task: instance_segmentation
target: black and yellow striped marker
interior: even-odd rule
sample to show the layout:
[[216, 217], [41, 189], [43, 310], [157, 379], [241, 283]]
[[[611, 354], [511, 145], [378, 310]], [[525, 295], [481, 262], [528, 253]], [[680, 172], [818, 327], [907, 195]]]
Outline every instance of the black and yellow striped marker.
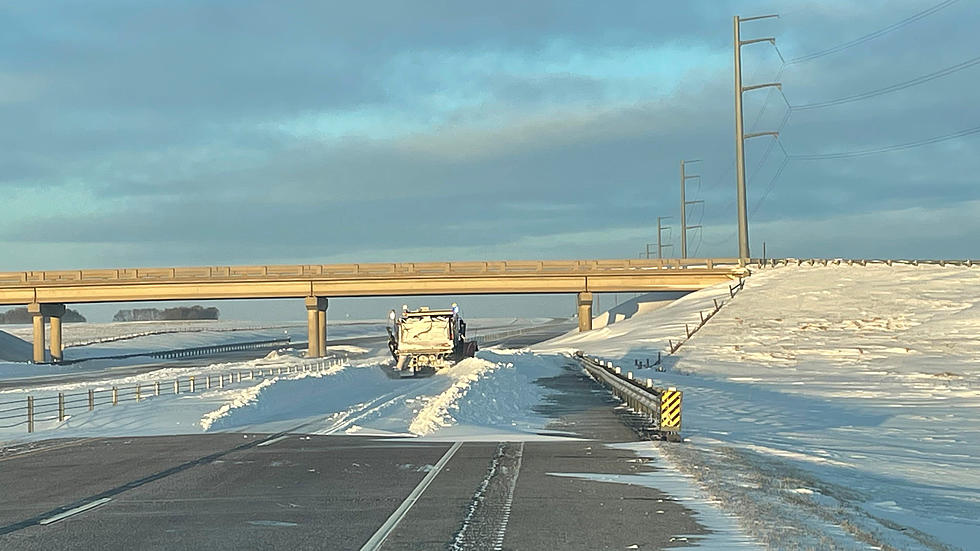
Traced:
[[680, 431], [681, 425], [681, 416], [682, 392], [674, 389], [667, 389], [662, 392], [660, 403], [660, 430], [665, 431]]

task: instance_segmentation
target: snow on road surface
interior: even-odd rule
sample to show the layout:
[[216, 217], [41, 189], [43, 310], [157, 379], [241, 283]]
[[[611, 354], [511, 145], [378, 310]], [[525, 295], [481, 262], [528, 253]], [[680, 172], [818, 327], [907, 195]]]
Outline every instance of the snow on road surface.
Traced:
[[[747, 280], [745, 288], [673, 356], [665, 357], [666, 373], [636, 372], [684, 391], [684, 446], [663, 445], [658, 449], [681, 471], [697, 479], [704, 491], [741, 516], [744, 527], [773, 547], [860, 548], [890, 545], [903, 549], [974, 549], [980, 532], [980, 270], [974, 268], [925, 266], [785, 267], [761, 270]], [[540, 353], [578, 350], [616, 361], [628, 369], [635, 359], [649, 358], [684, 336], [684, 323], [697, 324], [700, 311], [711, 311], [714, 299], [729, 301], [727, 284], [685, 296], [670, 306], [585, 334], [571, 334], [533, 348]]]

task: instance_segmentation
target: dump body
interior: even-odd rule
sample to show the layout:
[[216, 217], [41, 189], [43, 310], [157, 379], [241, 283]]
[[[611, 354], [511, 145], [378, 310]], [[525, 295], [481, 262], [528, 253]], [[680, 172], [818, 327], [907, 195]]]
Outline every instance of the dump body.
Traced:
[[422, 370], [434, 370], [450, 366], [466, 357], [472, 357], [476, 351], [476, 343], [464, 341], [466, 324], [460, 317], [458, 308], [447, 310], [430, 310], [424, 307], [414, 311], [404, 311], [397, 319], [392, 311], [393, 328], [389, 328], [389, 347], [396, 362], [394, 370], [401, 375], [412, 375]]

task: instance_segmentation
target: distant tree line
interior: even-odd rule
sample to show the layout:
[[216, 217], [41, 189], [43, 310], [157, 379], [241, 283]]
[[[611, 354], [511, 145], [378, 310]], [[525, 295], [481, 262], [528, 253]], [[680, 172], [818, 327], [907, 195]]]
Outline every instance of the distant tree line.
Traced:
[[204, 307], [196, 305], [189, 307], [174, 307], [161, 310], [154, 308], [121, 309], [113, 316], [113, 321], [119, 322], [142, 321], [194, 320], [219, 320], [219, 309], [215, 307]]
[[[32, 314], [28, 312], [26, 307], [19, 307], [0, 313], [0, 324], [27, 324], [32, 323]], [[76, 310], [67, 309], [65, 313], [62, 317], [62, 322], [84, 322], [88, 320]]]

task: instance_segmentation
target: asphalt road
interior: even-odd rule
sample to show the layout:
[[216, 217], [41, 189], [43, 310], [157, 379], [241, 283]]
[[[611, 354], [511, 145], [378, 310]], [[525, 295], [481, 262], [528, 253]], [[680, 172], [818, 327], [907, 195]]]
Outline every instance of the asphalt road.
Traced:
[[[404, 438], [306, 435], [301, 428], [278, 434], [233, 433], [133, 438], [102, 438], [35, 442], [0, 450], [0, 549], [360, 549], [368, 542], [380, 543], [380, 549], [659, 549], [678, 546], [677, 536], [694, 537], [705, 532], [686, 508], [658, 490], [641, 486], [594, 481], [555, 473], [631, 474], [658, 468], [629, 451], [602, 445], [637, 439], [609, 395], [573, 365], [560, 376], [537, 381], [551, 392], [538, 412], [553, 419], [548, 431], [577, 435], [578, 439], [513, 442], [441, 442]], [[81, 507], [89, 509], [59, 518]]]

